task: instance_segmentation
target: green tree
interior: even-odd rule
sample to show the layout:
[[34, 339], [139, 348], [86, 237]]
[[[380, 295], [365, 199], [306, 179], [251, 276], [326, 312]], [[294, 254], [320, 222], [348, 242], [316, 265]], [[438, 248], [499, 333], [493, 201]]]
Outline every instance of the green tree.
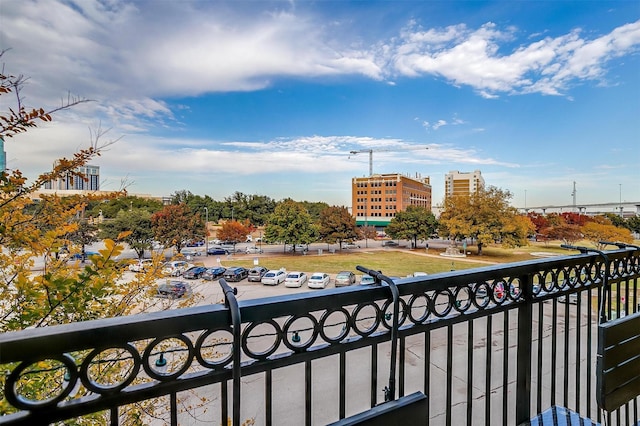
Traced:
[[640, 215], [636, 215], [625, 220], [625, 227], [635, 233], [636, 233], [640, 234]]
[[313, 220], [302, 204], [289, 199], [279, 203], [270, 217], [265, 228], [265, 240], [271, 242], [277, 242], [285, 244], [291, 244], [295, 247], [296, 244], [308, 244], [316, 240], [317, 234], [317, 230]]
[[605, 213], [604, 216], [611, 224], [617, 227], [626, 227], [626, 223], [625, 219], [618, 214], [609, 213]]
[[75, 219], [76, 225], [75, 230], [69, 233], [67, 237], [71, 242], [79, 245], [81, 249], [81, 257], [83, 263], [86, 259], [86, 246], [95, 242], [99, 241], [98, 236], [98, 227], [92, 222], [84, 218]]
[[154, 237], [154, 231], [152, 227], [151, 213], [144, 209], [134, 209], [132, 210], [120, 210], [114, 219], [103, 223], [100, 227], [100, 234], [102, 238], [116, 239], [121, 235], [126, 235], [121, 239], [128, 244], [130, 248], [136, 251], [139, 259], [143, 258], [145, 250], [151, 250]]
[[90, 204], [87, 210], [93, 218], [97, 218], [101, 216], [106, 219], [110, 219], [115, 218], [120, 211], [131, 211], [137, 209], [142, 209], [147, 211], [153, 213], [162, 209], [163, 205], [161, 201], [154, 199], [137, 197], [135, 196], [118, 196], [103, 201], [90, 203]]
[[386, 229], [386, 233], [394, 239], [404, 239], [413, 241], [413, 247], [417, 247], [417, 240], [426, 240], [430, 238], [433, 233], [437, 230], [438, 223], [433, 213], [421, 206], [417, 206], [409, 205], [405, 211], [396, 212], [396, 215], [390, 222]]
[[321, 211], [319, 221], [318, 234], [320, 239], [328, 244], [338, 243], [342, 248], [342, 242], [347, 241], [353, 241], [359, 237], [355, 218], [349, 212], [346, 207], [340, 206], [330, 206]]
[[184, 204], [170, 205], [166, 206], [160, 211], [155, 213], [151, 216], [152, 226], [155, 238], [166, 247], [174, 246], [178, 254], [186, 242], [190, 240], [200, 240], [204, 238], [204, 224], [199, 213], [194, 214], [188, 206]]
[[468, 196], [462, 196], [446, 197], [444, 204], [444, 209], [440, 217], [439, 226], [442, 235], [449, 235], [450, 239], [455, 240], [468, 238], [476, 240], [478, 249], [478, 254], [481, 255], [483, 246], [500, 240], [504, 247], [514, 247], [528, 245], [527, 236], [534, 232], [535, 228], [531, 220], [524, 216], [519, 215], [516, 208], [510, 206], [509, 201], [512, 196], [510, 192], [491, 186]]
[[330, 206], [324, 202], [316, 202], [302, 201], [301, 204], [315, 222], [319, 221], [322, 211], [323, 211]]

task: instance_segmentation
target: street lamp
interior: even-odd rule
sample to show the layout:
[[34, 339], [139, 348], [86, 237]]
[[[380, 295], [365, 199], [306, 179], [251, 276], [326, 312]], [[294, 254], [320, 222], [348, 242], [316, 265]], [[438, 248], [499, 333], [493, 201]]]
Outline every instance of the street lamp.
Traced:
[[624, 216], [623, 212], [622, 199], [622, 184], [619, 184], [619, 199], [620, 213], [620, 217], [623, 218]]
[[367, 206], [367, 199], [365, 196], [364, 200], [364, 204], [365, 224], [365, 248], [368, 248], [368, 225]]
[[204, 208], [206, 216], [205, 223], [205, 255], [208, 256], [208, 207], [205, 206]]
[[232, 211], [231, 219], [233, 222], [234, 218], [234, 208], [233, 205], [231, 209]]

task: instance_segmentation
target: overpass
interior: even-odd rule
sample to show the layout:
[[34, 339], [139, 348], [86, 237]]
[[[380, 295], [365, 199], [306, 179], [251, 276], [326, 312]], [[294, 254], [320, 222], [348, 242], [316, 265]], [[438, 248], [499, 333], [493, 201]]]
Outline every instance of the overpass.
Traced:
[[589, 215], [597, 215], [607, 213], [611, 213], [621, 215], [624, 217], [634, 216], [640, 214], [640, 201], [635, 202], [614, 202], [606, 203], [584, 204], [554, 205], [524, 207], [526, 208], [518, 207], [518, 210], [525, 213], [534, 212], [545, 214], [556, 213], [574, 212]]

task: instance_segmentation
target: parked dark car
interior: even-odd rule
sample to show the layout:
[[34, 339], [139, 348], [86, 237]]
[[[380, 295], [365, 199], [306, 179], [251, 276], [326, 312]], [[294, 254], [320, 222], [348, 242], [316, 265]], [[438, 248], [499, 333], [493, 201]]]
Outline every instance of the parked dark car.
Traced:
[[226, 270], [223, 274], [223, 278], [227, 281], [233, 282], [237, 282], [242, 280], [248, 277], [248, 270], [243, 267], [231, 267], [226, 269]]
[[79, 260], [84, 261], [82, 260], [89, 260], [91, 256], [94, 256], [99, 254], [99, 253], [91, 251], [85, 251], [84, 255], [84, 259], [82, 253], [73, 253], [75, 254], [69, 256], [68, 259], [76, 261]]
[[201, 276], [202, 279], [207, 280], [214, 280], [222, 276], [223, 274], [226, 270], [224, 267], [210, 267], [212, 268], [207, 268], [207, 269]]
[[248, 281], [251, 282], [261, 282], [262, 278], [266, 273], [269, 270], [266, 268], [261, 266], [257, 266], [252, 268], [251, 268], [248, 273]]
[[226, 250], [220, 247], [209, 247], [207, 251], [207, 254], [210, 255], [226, 255], [230, 253]]
[[384, 241], [382, 244], [382, 246], [390, 247], [392, 246], [396, 247], [400, 245], [395, 241], [391, 240], [387, 240], [389, 241]]
[[203, 266], [193, 266], [183, 273], [183, 277], [187, 279], [196, 279], [200, 278], [203, 273], [207, 270], [207, 268]]
[[190, 291], [190, 287], [187, 283], [180, 281], [169, 281], [159, 284], [157, 289], [158, 295], [163, 297], [176, 298], [181, 298]]

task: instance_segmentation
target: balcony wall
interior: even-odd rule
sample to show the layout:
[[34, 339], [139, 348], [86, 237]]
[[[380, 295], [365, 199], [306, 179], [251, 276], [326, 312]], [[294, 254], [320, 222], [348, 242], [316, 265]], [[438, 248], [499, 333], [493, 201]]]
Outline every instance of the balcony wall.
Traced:
[[[5, 411], [0, 424], [45, 424], [77, 417], [91, 423], [130, 424], [135, 408], [154, 409], [141, 417], [142, 424], [226, 424], [226, 418], [237, 424], [253, 418], [256, 425], [326, 424], [367, 409], [388, 399], [420, 391], [428, 395], [429, 407], [425, 425], [491, 424], [514, 425], [553, 405], [563, 405], [599, 422], [604, 420], [595, 400], [595, 367], [598, 308], [609, 318], [637, 311], [640, 300], [640, 251], [629, 248], [609, 251], [605, 254], [589, 253], [397, 280], [400, 297], [398, 312], [395, 316], [390, 286], [384, 282], [376, 286], [338, 288], [292, 296], [237, 301], [229, 291], [227, 305], [214, 305], [7, 333], [0, 336], [0, 364], [7, 373], [3, 380]], [[628, 419], [638, 420], [638, 399], [606, 417], [607, 424], [627, 424]], [[390, 361], [392, 327], [398, 321], [396, 366]], [[30, 392], [29, 383], [37, 379], [50, 384], [46, 395]], [[605, 284], [612, 290], [604, 299], [602, 289]]]

